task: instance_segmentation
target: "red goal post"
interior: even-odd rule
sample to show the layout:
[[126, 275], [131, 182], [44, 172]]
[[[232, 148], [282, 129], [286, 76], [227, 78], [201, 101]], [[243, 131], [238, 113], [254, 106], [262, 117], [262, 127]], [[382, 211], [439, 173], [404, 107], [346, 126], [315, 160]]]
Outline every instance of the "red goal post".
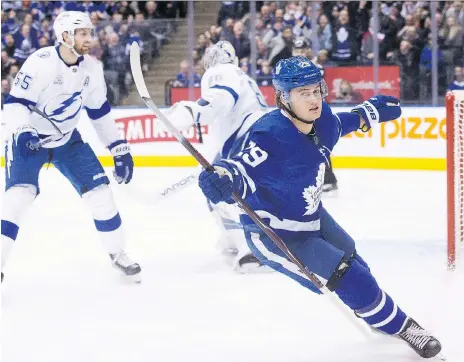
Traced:
[[454, 269], [459, 255], [463, 253], [464, 243], [464, 90], [449, 91], [446, 96], [446, 116], [447, 138], [447, 206], [448, 221], [447, 234], [448, 244], [447, 248], [448, 266], [450, 269]]

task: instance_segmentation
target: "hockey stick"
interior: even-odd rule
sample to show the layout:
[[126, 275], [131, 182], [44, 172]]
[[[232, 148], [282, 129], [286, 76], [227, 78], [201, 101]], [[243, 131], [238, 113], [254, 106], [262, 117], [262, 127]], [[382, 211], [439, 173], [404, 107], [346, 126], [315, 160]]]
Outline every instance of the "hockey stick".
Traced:
[[43, 139], [35, 145], [35, 148], [38, 149], [51, 142], [56, 141], [64, 137], [64, 135], [62, 132], [50, 118], [36, 107], [32, 105], [29, 105], [28, 108], [33, 112], [37, 113], [49, 122], [57, 132], [57, 134], [56, 135], [52, 135]]
[[154, 192], [149, 193], [144, 190], [139, 189], [130, 184], [120, 188], [134, 200], [138, 202], [147, 206], [154, 207], [158, 203], [163, 201], [183, 190], [196, 183], [198, 179], [199, 172], [197, 172], [189, 175], [153, 193]]
[[[238, 205], [256, 224], [279, 248], [300, 270], [321, 292], [321, 293], [329, 298], [336, 304], [346, 317], [351, 322], [356, 326], [358, 330], [366, 336], [370, 336], [370, 332], [363, 326], [359, 322], [359, 320], [352, 311], [348, 309], [338, 297], [334, 294], [291, 252], [277, 234], [269, 227], [264, 222], [245, 202], [238, 194], [234, 192], [233, 199]], [[213, 167], [192, 145], [177, 129], [157, 107], [150, 96], [144, 80], [140, 62], [140, 48], [136, 41], [131, 44], [130, 57], [130, 63], [133, 76], [136, 87], [141, 97], [147, 106], [155, 113], [158, 118], [174, 136], [200, 164], [206, 170], [211, 172], [215, 171]]]

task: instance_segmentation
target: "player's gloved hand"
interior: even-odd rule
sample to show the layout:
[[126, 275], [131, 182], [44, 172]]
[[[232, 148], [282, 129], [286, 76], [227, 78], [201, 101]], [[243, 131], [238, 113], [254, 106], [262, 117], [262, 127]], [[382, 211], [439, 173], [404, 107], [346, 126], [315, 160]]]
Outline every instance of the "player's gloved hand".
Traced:
[[233, 203], [232, 194], [234, 191], [234, 184], [232, 174], [224, 166], [222, 162], [217, 162], [219, 163], [214, 164], [215, 172], [203, 170], [199, 176], [199, 185], [204, 195], [214, 204], [221, 202]]
[[109, 145], [108, 148], [112, 154], [114, 159], [115, 169], [113, 173], [115, 180], [120, 184], [124, 183], [126, 184], [130, 182], [132, 178], [134, 166], [133, 159], [130, 153], [130, 144], [125, 140], [118, 140]]
[[18, 148], [20, 156], [24, 159], [28, 158], [28, 157], [32, 156], [38, 152], [40, 148], [39, 144], [40, 140], [36, 129], [30, 126], [26, 125], [18, 128], [16, 132], [14, 137], [15, 141], [14, 140], [14, 145]]
[[372, 97], [352, 109], [352, 112], [357, 112], [366, 123], [365, 127], [361, 128], [364, 132], [369, 130], [374, 124], [388, 121], [396, 119], [400, 116], [402, 111], [400, 106], [400, 102], [397, 98], [390, 96], [380, 95]]

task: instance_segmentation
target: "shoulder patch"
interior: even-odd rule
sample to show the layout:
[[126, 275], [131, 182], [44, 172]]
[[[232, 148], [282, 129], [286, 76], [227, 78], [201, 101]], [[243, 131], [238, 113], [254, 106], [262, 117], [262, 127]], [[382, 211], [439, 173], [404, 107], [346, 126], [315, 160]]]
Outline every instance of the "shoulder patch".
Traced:
[[50, 51], [42, 51], [44, 52], [40, 52], [36, 55], [41, 58], [46, 58], [50, 57]]

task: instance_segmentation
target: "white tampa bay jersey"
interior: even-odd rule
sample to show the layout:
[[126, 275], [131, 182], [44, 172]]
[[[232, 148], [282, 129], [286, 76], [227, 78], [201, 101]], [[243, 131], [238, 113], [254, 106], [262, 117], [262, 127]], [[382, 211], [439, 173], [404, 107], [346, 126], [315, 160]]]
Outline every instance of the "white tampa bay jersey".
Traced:
[[[201, 98], [210, 103], [213, 108], [220, 108], [216, 114], [217, 116], [211, 129], [211, 137], [222, 149], [223, 153], [230, 143], [237, 139], [239, 130], [241, 134], [245, 132], [253, 122], [250, 122], [250, 117], [246, 120], [247, 116], [255, 112], [268, 111], [266, 102], [255, 81], [234, 64], [219, 64], [208, 69], [202, 77], [201, 86]], [[204, 124], [202, 118], [199, 123]]]
[[45, 136], [58, 134], [53, 126], [41, 116], [29, 110], [29, 105], [33, 105], [45, 113], [66, 136], [48, 144], [44, 147], [55, 147], [65, 144], [69, 139], [79, 120], [81, 109], [85, 109], [101, 140], [106, 146], [118, 139], [119, 135], [114, 121], [110, 116], [111, 108], [106, 98], [106, 88], [102, 66], [95, 60], [87, 55], [79, 57], [76, 65], [67, 65], [61, 58], [58, 47], [45, 47], [33, 53], [22, 66], [15, 79], [9, 97], [5, 100], [4, 113], [5, 136], [13, 134], [19, 126], [29, 125], [35, 128], [39, 134]]

